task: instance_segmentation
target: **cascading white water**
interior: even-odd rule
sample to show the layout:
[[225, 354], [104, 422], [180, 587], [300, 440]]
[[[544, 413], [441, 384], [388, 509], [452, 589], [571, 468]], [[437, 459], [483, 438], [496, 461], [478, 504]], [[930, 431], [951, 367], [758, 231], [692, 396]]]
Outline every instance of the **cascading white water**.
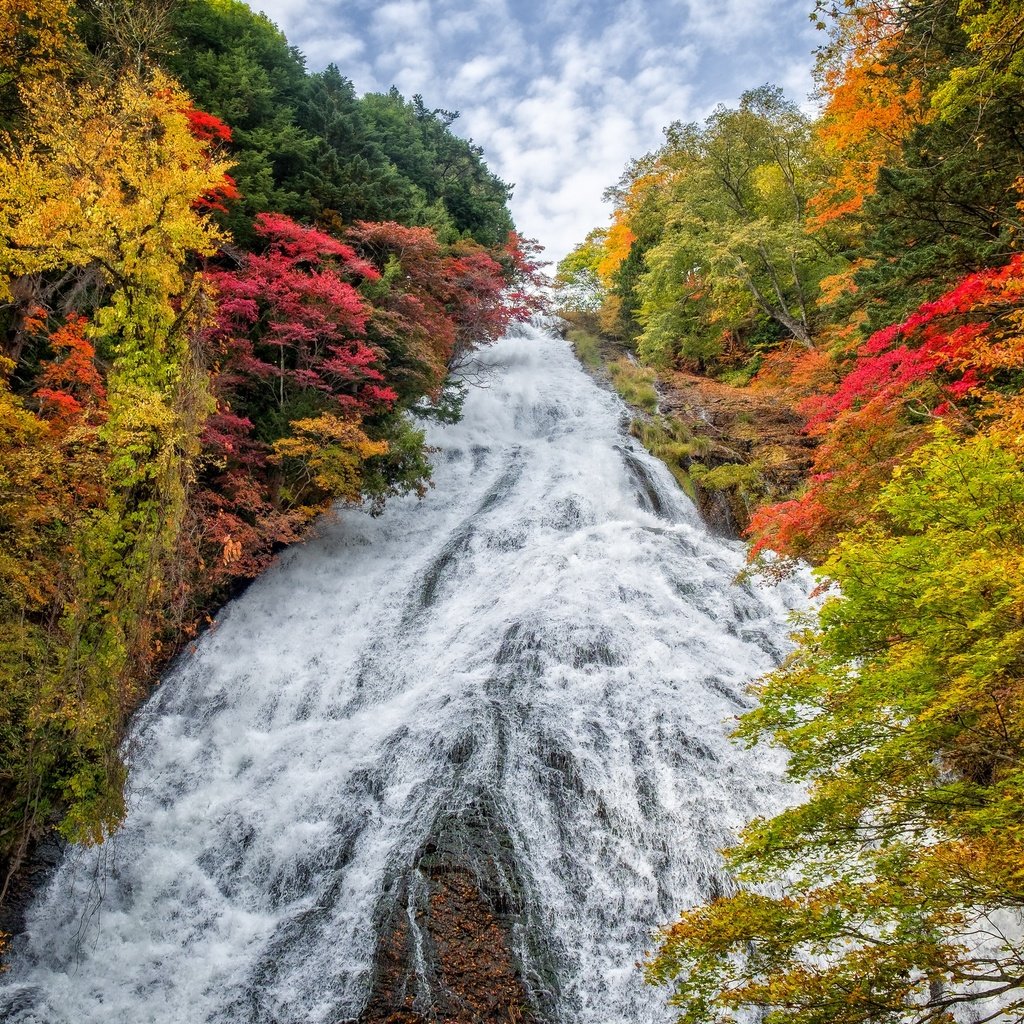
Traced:
[[805, 603], [800, 585], [763, 588], [733, 582], [743, 563], [742, 545], [710, 535], [667, 471], [624, 434], [622, 404], [584, 375], [564, 342], [531, 327], [480, 354], [486, 387], [470, 389], [462, 423], [432, 430], [437, 484], [425, 500], [396, 500], [380, 518], [343, 510], [226, 608], [196, 651], [182, 656], [136, 720], [129, 819], [119, 834], [101, 849], [72, 851], [33, 907], [11, 971], [0, 980], [0, 1017], [19, 1024], [326, 1024], [357, 1018], [368, 996], [378, 934], [423, 843], [445, 829], [485, 832], [501, 854], [506, 886], [522, 908], [512, 939], [545, 1018], [570, 1024], [647, 1023], [671, 1019], [659, 994], [644, 987], [636, 967], [656, 927], [721, 886], [718, 850], [748, 817], [778, 809], [788, 796], [773, 752], [741, 750], [727, 740], [730, 720], [747, 702], [744, 685], [774, 664], [785, 648], [787, 610]]

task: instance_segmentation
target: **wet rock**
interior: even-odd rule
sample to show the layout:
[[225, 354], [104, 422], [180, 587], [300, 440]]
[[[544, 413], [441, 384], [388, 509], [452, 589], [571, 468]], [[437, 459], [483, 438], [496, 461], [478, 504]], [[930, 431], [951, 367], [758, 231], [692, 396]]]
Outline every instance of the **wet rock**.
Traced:
[[16, 863], [0, 865], [3, 871], [1, 877], [7, 877], [5, 891], [0, 904], [0, 933], [16, 936], [24, 931], [27, 912], [33, 898], [47, 882], [59, 863], [67, 844], [52, 830], [30, 844], [24, 856]]
[[378, 950], [376, 981], [360, 1024], [477, 1024], [484, 1022], [524, 1024], [537, 1021], [501, 919], [469, 869], [444, 863], [443, 859], [429, 867], [417, 867], [422, 892], [412, 899], [401, 900]]

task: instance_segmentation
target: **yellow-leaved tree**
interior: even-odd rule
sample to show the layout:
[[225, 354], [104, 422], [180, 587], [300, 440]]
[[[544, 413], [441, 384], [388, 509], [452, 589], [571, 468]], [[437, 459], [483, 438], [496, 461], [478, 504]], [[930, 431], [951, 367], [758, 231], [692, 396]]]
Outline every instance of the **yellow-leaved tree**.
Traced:
[[[2, 825], [25, 836], [25, 819], [48, 817], [56, 806], [66, 810], [61, 830], [72, 839], [101, 840], [123, 815], [120, 735], [145, 666], [139, 662], [155, 649], [151, 610], [168, 597], [160, 591], [173, 576], [173, 558], [203, 423], [211, 407], [205, 370], [197, 361], [194, 338], [208, 315], [209, 298], [196, 259], [214, 253], [223, 239], [199, 201], [222, 184], [227, 168], [190, 129], [190, 100], [174, 82], [161, 74], [129, 73], [96, 86], [40, 76], [21, 89], [24, 118], [17, 135], [4, 137], [0, 162], [0, 299], [22, 306], [21, 334], [38, 329], [31, 304], [43, 281], [82, 291], [93, 316], [79, 330], [107, 370], [102, 423], [95, 427], [89, 445], [101, 460], [94, 502], [42, 503], [57, 508], [46, 530], [61, 534], [61, 589], [29, 612], [46, 636], [26, 662], [24, 650], [4, 651], [3, 676], [22, 679], [16, 708], [5, 708], [12, 729], [30, 737], [3, 765], [22, 820]], [[23, 479], [44, 498], [64, 486], [45, 466], [60, 416], [43, 401], [37, 414], [5, 391], [5, 415], [19, 442], [0, 453], [3, 486]], [[21, 460], [20, 475], [10, 473], [9, 460]], [[44, 466], [37, 478], [24, 468]]]

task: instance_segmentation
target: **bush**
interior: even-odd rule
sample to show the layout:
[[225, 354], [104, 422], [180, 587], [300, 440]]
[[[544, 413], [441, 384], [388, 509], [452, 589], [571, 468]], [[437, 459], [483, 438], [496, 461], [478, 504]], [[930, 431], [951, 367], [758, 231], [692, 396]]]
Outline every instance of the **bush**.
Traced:
[[657, 410], [658, 396], [654, 386], [655, 372], [648, 368], [640, 366], [625, 358], [621, 358], [609, 364], [609, 370], [613, 385], [617, 391], [626, 402], [652, 414]]

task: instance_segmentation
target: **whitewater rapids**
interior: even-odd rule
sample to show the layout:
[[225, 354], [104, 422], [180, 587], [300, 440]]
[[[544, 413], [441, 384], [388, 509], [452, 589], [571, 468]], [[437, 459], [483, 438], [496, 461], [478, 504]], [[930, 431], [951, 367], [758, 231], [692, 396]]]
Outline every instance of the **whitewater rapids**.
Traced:
[[0, 1018], [16, 1024], [330, 1024], [359, 1018], [370, 991], [378, 934], [426, 840], [446, 829], [486, 830], [506, 860], [499, 868], [519, 913], [510, 939], [542, 1018], [564, 1024], [654, 1024], [672, 1019], [661, 993], [644, 987], [635, 963], [651, 945], [654, 929], [723, 887], [718, 849], [752, 815], [772, 813], [791, 799], [773, 751], [740, 749], [726, 739], [732, 719], [750, 702], [744, 687], [784, 656], [788, 611], [805, 605], [803, 580], [773, 588], [734, 582], [743, 565], [742, 545], [711, 535], [665, 468], [628, 437], [623, 404], [582, 372], [565, 342], [532, 326], [481, 353], [460, 424], [429, 429], [437, 484], [424, 500], [396, 499], [379, 519], [351, 509], [331, 519], [226, 608], [195, 650], [182, 655], [137, 717], [132, 736], [130, 811], [123, 829], [101, 849], [72, 850], [32, 908], [10, 972], [0, 978]]

